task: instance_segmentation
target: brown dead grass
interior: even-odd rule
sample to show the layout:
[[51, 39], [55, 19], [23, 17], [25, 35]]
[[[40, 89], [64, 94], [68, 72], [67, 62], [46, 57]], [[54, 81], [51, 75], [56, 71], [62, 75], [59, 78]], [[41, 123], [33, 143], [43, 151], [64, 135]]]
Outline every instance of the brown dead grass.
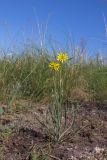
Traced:
[[90, 93], [81, 88], [74, 88], [71, 93], [71, 95], [72, 99], [80, 102], [89, 102], [93, 101], [95, 95], [93, 94], [95, 93]]

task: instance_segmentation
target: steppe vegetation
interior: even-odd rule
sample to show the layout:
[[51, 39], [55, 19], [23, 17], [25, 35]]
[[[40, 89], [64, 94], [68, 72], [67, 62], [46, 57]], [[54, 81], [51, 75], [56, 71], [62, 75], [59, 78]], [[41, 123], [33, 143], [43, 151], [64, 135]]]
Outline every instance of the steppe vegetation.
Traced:
[[[51, 51], [45, 48], [32, 46], [28, 47], [25, 47], [22, 53], [17, 55], [5, 55], [0, 60], [0, 160], [48, 160], [52, 159], [59, 160], [63, 159], [64, 160], [80, 160], [94, 160], [98, 159], [103, 160], [107, 160], [107, 82], [107, 64], [106, 59], [101, 58], [97, 53], [95, 58], [87, 58], [87, 53], [86, 48], [82, 48], [82, 46], [75, 47], [69, 51], [66, 49], [51, 49]], [[61, 58], [62, 53], [65, 57]]]

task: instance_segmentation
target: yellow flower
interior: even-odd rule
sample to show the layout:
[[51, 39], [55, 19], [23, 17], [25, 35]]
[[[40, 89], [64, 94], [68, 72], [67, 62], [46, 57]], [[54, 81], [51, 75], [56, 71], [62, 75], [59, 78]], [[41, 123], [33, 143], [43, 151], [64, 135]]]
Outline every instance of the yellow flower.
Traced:
[[59, 53], [57, 57], [57, 60], [63, 63], [64, 61], [65, 63], [68, 59], [68, 55], [65, 53]]
[[58, 71], [60, 67], [60, 64], [55, 62], [51, 62], [49, 65], [49, 69], [50, 68], [53, 70]]

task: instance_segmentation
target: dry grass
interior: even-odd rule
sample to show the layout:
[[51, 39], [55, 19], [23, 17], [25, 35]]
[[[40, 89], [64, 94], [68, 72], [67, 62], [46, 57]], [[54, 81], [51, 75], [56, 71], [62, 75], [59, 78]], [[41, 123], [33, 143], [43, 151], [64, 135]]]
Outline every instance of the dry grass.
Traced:
[[[41, 50], [35, 49], [35, 53], [30, 53], [24, 54], [20, 58], [19, 56], [15, 57], [7, 58], [6, 57], [0, 60], [0, 99], [3, 103], [10, 104], [16, 99], [30, 99], [34, 101], [40, 101], [49, 102], [50, 100], [50, 94], [52, 90], [53, 86], [51, 79], [52, 78], [52, 74], [49, 69], [48, 66], [49, 62], [54, 59], [54, 55], [50, 55], [47, 51], [42, 51], [41, 55]], [[102, 101], [107, 99], [107, 67], [106, 63], [105, 65], [100, 64], [94, 60], [93, 63], [81, 63], [77, 62], [76, 65], [72, 56], [72, 59], [67, 63], [63, 69], [64, 88], [65, 94], [65, 99], [71, 99], [73, 98], [81, 101], [87, 101], [93, 99], [93, 92], [96, 98]]]

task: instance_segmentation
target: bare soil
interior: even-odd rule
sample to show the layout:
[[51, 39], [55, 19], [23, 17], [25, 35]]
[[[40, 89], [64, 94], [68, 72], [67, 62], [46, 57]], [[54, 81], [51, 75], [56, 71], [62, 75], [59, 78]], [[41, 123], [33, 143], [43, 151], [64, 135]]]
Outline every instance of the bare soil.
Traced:
[[[37, 153], [39, 158], [37, 158], [42, 160], [44, 155], [45, 156], [50, 160], [103, 160], [107, 160], [107, 107], [106, 103], [101, 105], [102, 104], [96, 103], [88, 103], [90, 104], [86, 104], [82, 105], [77, 114], [76, 120], [74, 128], [77, 131], [67, 137], [65, 137], [65, 140], [61, 142], [56, 143], [52, 142], [49, 141], [49, 138], [37, 121], [35, 117], [35, 113], [37, 114], [38, 113], [42, 118], [42, 116], [45, 112], [46, 106], [42, 104], [38, 104], [32, 105], [29, 109], [17, 110], [13, 113], [7, 111], [3, 114], [5, 115], [0, 116], [0, 139], [1, 157], [0, 155], [1, 160], [33, 160], [32, 155], [32, 153]], [[69, 107], [67, 108], [69, 111], [70, 105], [67, 105]]]

